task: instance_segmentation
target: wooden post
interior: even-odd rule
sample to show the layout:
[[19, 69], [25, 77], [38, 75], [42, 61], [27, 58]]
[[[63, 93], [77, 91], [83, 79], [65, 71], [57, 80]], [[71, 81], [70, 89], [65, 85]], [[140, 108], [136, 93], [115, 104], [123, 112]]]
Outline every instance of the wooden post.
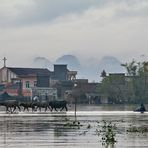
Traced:
[[76, 90], [77, 84], [74, 84], [73, 90], [74, 92], [74, 99], [75, 103], [74, 101], [75, 107], [74, 113], [75, 115], [75, 123], [77, 119], [76, 113], [77, 111], [77, 99], [75, 94], [77, 91]]

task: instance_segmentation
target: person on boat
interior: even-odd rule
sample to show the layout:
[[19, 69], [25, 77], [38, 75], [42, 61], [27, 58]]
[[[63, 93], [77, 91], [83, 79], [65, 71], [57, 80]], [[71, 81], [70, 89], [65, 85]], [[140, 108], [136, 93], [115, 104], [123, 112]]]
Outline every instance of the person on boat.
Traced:
[[141, 106], [134, 111], [139, 112], [141, 112], [142, 113], [146, 111], [145, 107], [143, 103], [141, 103]]
[[140, 110], [141, 111], [143, 112], [146, 111], [145, 107], [143, 103], [141, 103]]

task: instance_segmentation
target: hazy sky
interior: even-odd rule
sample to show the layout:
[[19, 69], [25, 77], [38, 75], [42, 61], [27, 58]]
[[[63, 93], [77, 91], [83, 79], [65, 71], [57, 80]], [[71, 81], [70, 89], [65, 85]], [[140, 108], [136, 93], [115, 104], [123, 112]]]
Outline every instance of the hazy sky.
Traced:
[[[83, 60], [94, 58], [100, 58], [106, 55], [112, 55], [124, 61], [140, 57], [143, 53], [147, 58], [148, 54], [148, 0], [0, 0], [0, 55], [1, 59], [6, 56], [8, 60], [6, 65], [10, 66], [29, 66], [31, 59], [37, 56], [45, 57], [52, 61], [64, 54], [73, 54], [79, 57]], [[2, 65], [2, 60], [1, 60], [0, 65]]]

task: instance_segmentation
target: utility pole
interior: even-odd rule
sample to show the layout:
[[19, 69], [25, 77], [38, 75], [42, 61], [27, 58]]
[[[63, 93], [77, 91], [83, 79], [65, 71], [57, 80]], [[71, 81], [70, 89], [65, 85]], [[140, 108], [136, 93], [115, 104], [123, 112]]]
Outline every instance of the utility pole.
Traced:
[[[75, 105], [75, 109], [74, 112], [75, 114], [74, 113], [75, 117], [75, 123], [77, 119], [76, 111], [77, 113], [77, 100], [76, 95], [74, 95], [74, 99], [75, 103], [74, 101]], [[76, 86], [77, 88], [77, 84], [74, 84], [74, 85], [73, 89], [76, 94], [77, 90], [76, 92], [77, 89]]]

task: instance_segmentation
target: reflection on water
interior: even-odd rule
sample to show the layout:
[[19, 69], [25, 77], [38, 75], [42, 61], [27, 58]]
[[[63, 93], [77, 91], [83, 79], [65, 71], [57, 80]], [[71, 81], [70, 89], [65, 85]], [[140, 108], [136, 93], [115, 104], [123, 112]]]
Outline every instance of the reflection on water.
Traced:
[[[117, 143], [113, 146], [108, 146], [108, 148], [111, 147], [119, 148], [124, 147], [135, 147], [139, 148], [143, 147], [148, 147], [148, 132], [142, 133], [128, 133], [127, 129], [132, 126], [141, 127], [148, 127], [148, 113], [140, 114], [141, 113], [136, 113], [132, 111], [133, 106], [128, 106], [128, 111], [121, 110], [119, 111], [115, 111], [116, 109], [114, 106], [114, 111], [111, 111], [111, 107], [108, 107], [108, 111], [106, 105], [103, 109], [99, 109], [103, 107], [91, 106], [79, 107], [78, 105], [77, 119], [82, 126], [67, 126], [67, 123], [72, 123], [74, 119], [74, 115], [73, 108], [69, 111], [60, 113], [55, 112], [51, 113], [52, 112], [44, 113], [45, 112], [39, 113], [31, 113], [24, 112], [26, 113], [10, 114], [5, 114], [5, 112], [0, 112], [0, 148], [43, 148], [56, 147], [63, 148], [84, 147], [88, 148], [93, 147], [93, 148], [97, 147], [101, 148], [106, 147], [102, 145], [101, 138], [96, 133], [96, 129], [100, 128], [101, 121], [105, 120], [106, 121], [113, 121], [111, 122], [117, 125], [118, 131], [116, 135]], [[87, 126], [90, 125], [90, 128]]]

